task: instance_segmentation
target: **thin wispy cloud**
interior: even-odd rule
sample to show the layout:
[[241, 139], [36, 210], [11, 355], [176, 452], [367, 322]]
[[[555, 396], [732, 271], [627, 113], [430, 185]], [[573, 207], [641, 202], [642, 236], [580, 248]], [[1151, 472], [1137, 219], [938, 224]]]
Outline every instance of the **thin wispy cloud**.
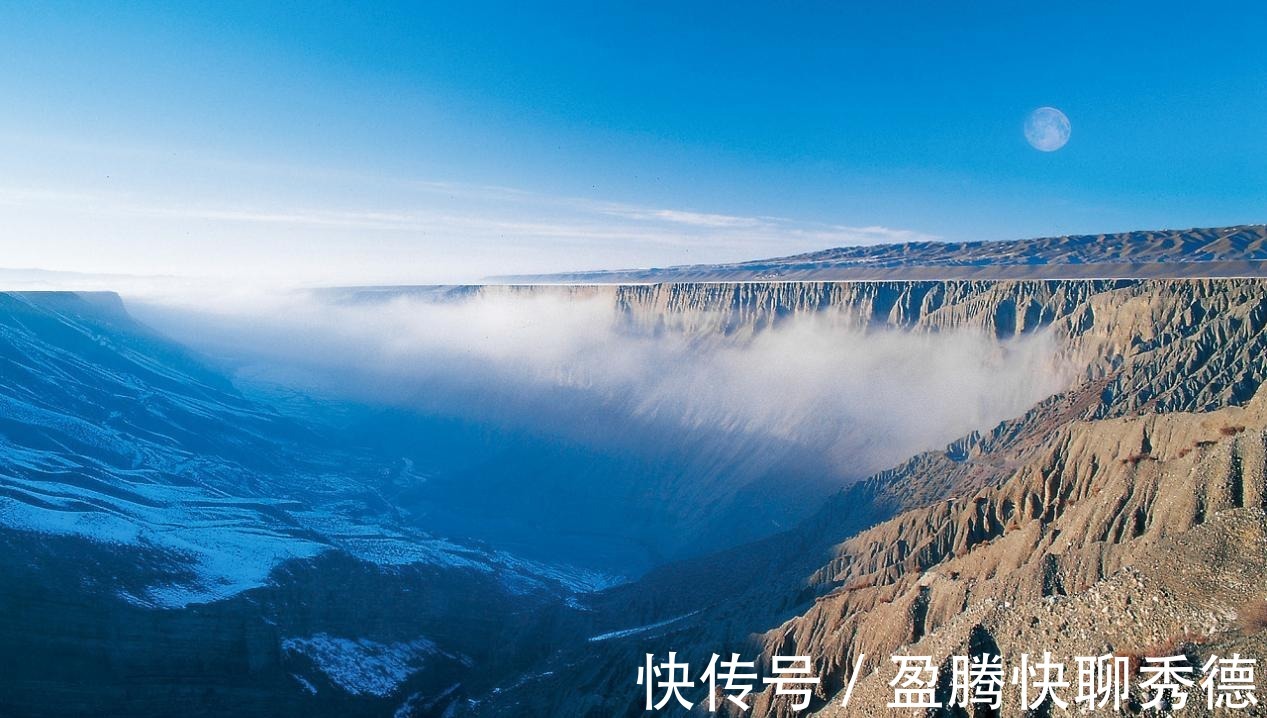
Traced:
[[[158, 149], [51, 143], [45, 146], [34, 140], [43, 152], [69, 153], [93, 170], [54, 180], [12, 174], [0, 188], [0, 204], [7, 208], [10, 221], [3, 240], [13, 245], [6, 264], [83, 272], [232, 276], [256, 275], [267, 281], [322, 283], [471, 281], [485, 276], [755, 259], [844, 245], [934, 239], [910, 230], [828, 223], [762, 215], [715, 212], [705, 208], [662, 206], [554, 194], [509, 187], [247, 162], [193, 152], [164, 153]], [[198, 176], [199, 182], [161, 181], [167, 176]]]
[[637, 220], [675, 223], [698, 227], [723, 228], [747, 228], [764, 226], [765, 222], [756, 218], [668, 209], [646, 208], [614, 205], [602, 211], [614, 216]]
[[[527, 221], [421, 210], [391, 209], [387, 210], [321, 209], [303, 207], [265, 208], [146, 203], [124, 194], [49, 189], [0, 187], [0, 203], [10, 206], [52, 205], [61, 211], [180, 220], [348, 228], [371, 230], [424, 232], [465, 231], [545, 237], [601, 239], [633, 239], [674, 243], [711, 231], [733, 233], [736, 237], [772, 238], [778, 235], [808, 237], [851, 244], [937, 240], [935, 235], [880, 226], [856, 227], [811, 223], [764, 217], [747, 217], [594, 202], [524, 193], [522, 198], [535, 199], [545, 208], [567, 205], [578, 211], [576, 216], [554, 221]], [[613, 217], [612, 221], [601, 221], [603, 216]]]

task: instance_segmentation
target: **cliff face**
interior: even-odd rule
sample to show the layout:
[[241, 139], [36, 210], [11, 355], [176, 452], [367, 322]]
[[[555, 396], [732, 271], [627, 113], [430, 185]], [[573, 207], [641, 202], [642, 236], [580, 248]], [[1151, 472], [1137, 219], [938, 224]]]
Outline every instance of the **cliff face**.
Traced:
[[1103, 381], [1105, 394], [1091, 413], [1099, 417], [1144, 410], [1173, 411], [1208, 409], [1247, 402], [1267, 370], [1258, 359], [1267, 347], [1267, 307], [1262, 280], [1197, 280], [1173, 281], [1095, 281], [780, 283], [629, 286], [613, 289], [636, 332], [678, 331], [693, 335], [749, 336], [794, 318], [811, 315], [828, 323], [875, 331], [887, 329], [920, 332], [975, 331], [1003, 339], [1050, 330], [1057, 353], [1053, 363], [1072, 368], [1074, 384]]
[[[833, 286], [812, 285], [799, 297], [791, 285], [627, 288], [631, 322], [644, 330], [742, 333], [759, 330], [800, 311], [825, 312], [872, 329], [900, 326], [916, 332], [972, 327], [1004, 336], [1046, 329], [1076, 370], [1070, 388], [991, 430], [921, 455], [844, 490], [796, 529], [722, 554], [664, 567], [633, 584], [595, 596], [581, 630], [604, 635], [620, 627], [665, 625], [563, 653], [557, 665], [568, 683], [543, 679], [498, 697], [481, 715], [511, 709], [558, 715], [636, 714], [642, 708], [628, 676], [644, 654], [671, 651], [702, 666], [712, 652], [758, 655], [810, 655], [824, 681], [815, 706], [828, 713], [855, 655], [865, 653], [872, 669], [897, 651], [929, 652], [940, 661], [985, 634], [1009, 655], [1046, 650], [1099, 656], [1106, 648], [1135, 654], [1201, 637], [1205, 652], [1261, 640], [1255, 628], [1239, 629], [1263, 590], [1263, 398], [1254, 399], [1263, 380], [1267, 286], [1256, 280], [1201, 280], [1180, 282], [1034, 283]], [[877, 708], [891, 672], [869, 675], [855, 698], [865, 714]], [[789, 715], [787, 705], [763, 695], [753, 715]]]
[[972, 329], [1002, 338], [1036, 330], [1072, 313], [1095, 295], [1139, 284], [1125, 281], [1094, 281], [1086, 282], [1030, 281], [994, 282], [963, 281], [879, 282], [780, 282], [634, 285], [613, 288], [618, 305], [628, 310], [633, 325], [644, 330], [675, 330], [695, 333], [750, 334], [799, 316], [811, 315], [832, 325], [871, 329], [886, 328], [925, 331]]
[[[429, 288], [422, 294], [433, 301], [458, 302], [484, 297], [514, 298], [545, 295], [613, 304], [625, 331], [641, 336], [682, 335], [705, 343], [723, 338], [739, 343], [800, 318], [812, 317], [821, 326], [876, 332], [888, 330], [931, 333], [968, 330], [1001, 340], [1047, 331], [1052, 335], [1056, 353], [1052, 363], [1072, 368], [1071, 383], [1105, 381], [1105, 394], [1095, 411], [1099, 417], [1140, 410], [1208, 409], [1247, 401], [1265, 373], [1257, 357], [1266, 346], [1267, 307], [1262, 301], [1265, 280], [1245, 279], [1172, 280], [853, 282], [778, 282], [670, 284], [615, 286], [500, 286]], [[400, 295], [396, 292], [358, 291], [352, 295], [363, 302]]]

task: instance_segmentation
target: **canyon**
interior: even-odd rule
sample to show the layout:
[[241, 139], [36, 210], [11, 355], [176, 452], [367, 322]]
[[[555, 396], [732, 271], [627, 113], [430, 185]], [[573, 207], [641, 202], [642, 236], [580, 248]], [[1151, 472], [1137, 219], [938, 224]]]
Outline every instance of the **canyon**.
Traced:
[[[820, 678], [809, 712], [835, 716], [853, 661], [867, 656], [847, 714], [884, 714], [890, 654], [915, 651], [939, 662], [988, 643], [1005, 653], [1142, 654], [1149, 650], [1262, 655], [1267, 539], [1265, 516], [1267, 281], [1253, 278], [1020, 279], [734, 281], [324, 289], [295, 299], [338, 327], [357, 317], [400, 317], [375, 328], [318, 334], [319, 324], [268, 342], [188, 337], [112, 293], [0, 293], [0, 507], [4, 657], [0, 710], [19, 715], [86, 713], [241, 715], [598, 716], [643, 714], [634, 674], [646, 654], [673, 652], [702, 666], [711, 653], [745, 653], [768, 676], [773, 655], [807, 655]], [[282, 363], [301, 344], [310, 382], [299, 389], [246, 370], [261, 363]], [[1191, 241], [1254, 253], [1253, 232], [1237, 228]], [[752, 715], [793, 715], [788, 699], [757, 691]], [[545, 335], [535, 321], [558, 330], [568, 308], [588, 322]], [[543, 335], [556, 346], [545, 358], [522, 356]], [[480, 324], [486, 307], [516, 317], [510, 324]], [[459, 334], [462, 353], [431, 338], [442, 329]]]

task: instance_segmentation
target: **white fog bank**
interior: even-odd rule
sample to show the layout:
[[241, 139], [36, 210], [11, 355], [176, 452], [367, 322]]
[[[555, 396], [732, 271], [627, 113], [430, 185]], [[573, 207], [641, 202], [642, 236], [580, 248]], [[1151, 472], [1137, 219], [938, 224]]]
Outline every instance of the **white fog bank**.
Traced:
[[1016, 415], [1065, 386], [1073, 374], [1056, 363], [1053, 342], [1045, 333], [1004, 341], [974, 331], [928, 333], [844, 329], [812, 316], [790, 320], [747, 339], [689, 336], [669, 331], [653, 336], [631, 329], [607, 294], [579, 299], [545, 289], [532, 293], [497, 293], [443, 301], [408, 295], [354, 303], [312, 293], [243, 294], [232, 297], [150, 297], [128, 301], [137, 317], [182, 342], [231, 365], [239, 375], [332, 395], [505, 424], [516, 424], [588, 440], [625, 431], [631, 422], [703, 434], [778, 440], [827, 457], [840, 473], [828, 480], [857, 478]]

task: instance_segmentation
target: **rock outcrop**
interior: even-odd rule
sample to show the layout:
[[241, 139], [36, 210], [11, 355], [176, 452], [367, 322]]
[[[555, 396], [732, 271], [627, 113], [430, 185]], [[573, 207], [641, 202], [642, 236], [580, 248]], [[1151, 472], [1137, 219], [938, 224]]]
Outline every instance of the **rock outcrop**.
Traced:
[[[810, 286], [803, 310], [781, 285], [631, 287], [630, 313], [674, 325], [676, 310], [707, 294], [731, 312], [681, 311], [680, 331], [752, 331], [797, 311], [825, 311], [874, 330], [897, 325], [916, 332], [974, 327], [1001, 335], [1048, 331], [1076, 370], [1069, 389], [992, 429], [923, 454], [847, 488], [796, 529], [725, 553], [663, 567], [637, 582], [594, 596], [580, 629], [604, 636], [622, 624], [661, 627], [560, 652], [554, 665], [565, 679], [527, 681], [477, 709], [482, 716], [509, 710], [556, 715], [637, 715], [642, 707], [630, 675], [645, 654], [676, 650], [682, 659], [703, 665], [711, 653], [759, 655], [765, 672], [773, 655], [809, 655], [823, 680], [813, 708], [830, 715], [854, 656], [866, 653], [870, 669], [897, 652], [927, 653], [942, 661], [985, 633], [1008, 655], [1049, 650], [1062, 655], [1168, 650], [1261, 652], [1261, 634], [1245, 618], [1264, 594], [1264, 445], [1263, 350], [1267, 287], [1257, 279], [1156, 282], [946, 284], [940, 287], [877, 283], [863, 287]], [[859, 683], [850, 715], [882, 711], [892, 674], [880, 671]], [[752, 715], [791, 715], [788, 703], [761, 695]], [[817, 293], [847, 292], [855, 301], [821, 301]]]
[[[1156, 414], [1068, 424], [1014, 458], [1015, 466], [1003, 482], [905, 513], [845, 540], [808, 582], [825, 591], [806, 612], [761, 636], [765, 656], [789, 652], [813, 656], [827, 686], [840, 686], [856, 655], [867, 654], [870, 675], [858, 685], [852, 710], [880, 716], [891, 697], [889, 656], [899, 653], [933, 656], [938, 665], [953, 655], [967, 655], [972, 632], [986, 632], [1004, 656], [1039, 655], [1046, 649], [1070, 662], [1078, 655], [1170, 655], [1181, 648], [1202, 657], [1218, 651], [1259, 654], [1265, 637], [1238, 622], [1240, 610], [1265, 597], [1262, 577], [1267, 566], [1267, 463], [1267, 391], [1247, 405], [1201, 414]], [[765, 696], [756, 714], [789, 715], [790, 711]], [[1259, 651], [1245, 651], [1247, 640]]]

